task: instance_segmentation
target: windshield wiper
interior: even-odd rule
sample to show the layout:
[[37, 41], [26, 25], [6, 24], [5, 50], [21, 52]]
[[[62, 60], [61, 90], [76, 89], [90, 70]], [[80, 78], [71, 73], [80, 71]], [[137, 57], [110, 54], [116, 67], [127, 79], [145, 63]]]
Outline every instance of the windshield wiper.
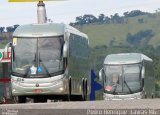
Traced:
[[117, 87], [117, 83], [114, 89], [113, 94], [117, 94], [115, 93], [117, 88]]
[[46, 72], [49, 78], [50, 76], [51, 78], [51, 75], [48, 70], [40, 58], [40, 61]]
[[42, 65], [46, 72], [49, 78], [50, 76], [51, 78], [51, 75], [43, 62], [40, 57], [40, 51], [39, 53], [39, 63], [40, 61]]
[[29, 74], [28, 74], [30, 70], [30, 66], [31, 67], [30, 65], [26, 70], [26, 71], [23, 77], [25, 78], [28, 77]]
[[[26, 70], [25, 75], [24, 73], [24, 77], [28, 77], [29, 74], [28, 74], [30, 70], [30, 68], [34, 65], [29, 66]], [[32, 64], [36, 62], [36, 54], [35, 52], [35, 57], [32, 63]]]
[[133, 92], [127, 83], [125, 79], [125, 76], [124, 78], [124, 82], [129, 90], [130, 93], [133, 94]]
[[[42, 65], [46, 72], [49, 78], [50, 76], [51, 78], [51, 75], [46, 67], [40, 58], [40, 53], [39, 55], [39, 63], [40, 61]], [[34, 65], [29, 66], [26, 70], [25, 75], [24, 73], [24, 77], [28, 77], [29, 74], [28, 73], [30, 72], [30, 68]], [[35, 64], [36, 62], [36, 58], [37, 54], [36, 56], [37, 53], [35, 53], [35, 57], [33, 61]], [[38, 68], [37, 67], [37, 69], [38, 69]]]

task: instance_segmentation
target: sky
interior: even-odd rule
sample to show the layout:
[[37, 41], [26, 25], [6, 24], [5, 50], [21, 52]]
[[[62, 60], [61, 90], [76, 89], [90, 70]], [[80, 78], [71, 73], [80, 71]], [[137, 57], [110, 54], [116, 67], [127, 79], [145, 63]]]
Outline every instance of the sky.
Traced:
[[[159, 7], [160, 9], [160, 0], [69, 0], [65, 1], [56, 1], [44, 2], [46, 6], [47, 16], [47, 18], [53, 20], [53, 22], [60, 23], [64, 23], [68, 24], [71, 22], [75, 22], [75, 18], [78, 16], [82, 16], [85, 14], [92, 14], [97, 17], [98, 17], [98, 15], [102, 13], [106, 15], [107, 16], [114, 15], [115, 13], [119, 13], [119, 15], [123, 15], [124, 12], [129, 11], [136, 10], [140, 10], [148, 12], [155, 12]], [[37, 4], [36, 2], [14, 3], [8, 2], [8, 0], [0, 0], [0, 27], [5, 26], [3, 27], [11, 26], [16, 24], [23, 25], [23, 24], [36, 23], [37, 21]]]

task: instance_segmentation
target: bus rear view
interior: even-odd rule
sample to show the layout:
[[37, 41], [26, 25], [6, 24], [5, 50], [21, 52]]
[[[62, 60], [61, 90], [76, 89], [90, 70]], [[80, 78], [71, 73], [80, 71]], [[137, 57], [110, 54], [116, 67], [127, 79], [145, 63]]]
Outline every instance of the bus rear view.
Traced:
[[121, 54], [113, 54], [109, 55], [105, 58], [103, 67], [100, 71], [99, 76], [102, 82], [103, 82], [104, 90], [104, 96], [103, 94], [104, 100], [118, 100], [135, 99], [139, 99], [143, 98], [147, 95], [151, 95], [147, 93], [151, 93], [152, 96], [154, 92], [154, 81], [155, 80], [151, 81], [153, 85], [151, 89], [152, 90], [148, 92], [147, 89], [145, 91], [145, 85], [148, 77], [153, 79], [153, 76], [148, 75], [146, 74], [150, 72], [146, 72], [151, 70], [146, 70], [148, 69], [148, 65], [146, 68], [146, 63], [149, 63], [153, 60], [148, 57], [142, 54], [134, 53], [125, 53]]

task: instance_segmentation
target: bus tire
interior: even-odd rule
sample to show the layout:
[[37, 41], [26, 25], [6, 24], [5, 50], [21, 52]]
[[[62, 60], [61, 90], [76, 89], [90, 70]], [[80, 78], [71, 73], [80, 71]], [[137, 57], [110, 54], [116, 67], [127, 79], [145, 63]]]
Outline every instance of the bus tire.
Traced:
[[146, 91], [144, 95], [145, 99], [147, 99], [147, 96]]
[[26, 97], [24, 96], [18, 96], [18, 103], [26, 103]]
[[87, 100], [88, 88], [88, 83], [86, 78], [85, 83], [85, 102]]
[[72, 88], [71, 83], [71, 81], [72, 83], [71, 78], [69, 78], [68, 87], [68, 101], [71, 101], [71, 96]]
[[39, 97], [37, 97], [33, 99], [34, 103], [46, 103], [47, 102], [47, 98]]
[[87, 80], [84, 80], [83, 78], [82, 83], [82, 96], [81, 100], [84, 101], [88, 100], [87, 99]]
[[12, 96], [13, 103], [18, 103], [18, 96]]
[[152, 93], [151, 97], [153, 100], [154, 96], [154, 93]]

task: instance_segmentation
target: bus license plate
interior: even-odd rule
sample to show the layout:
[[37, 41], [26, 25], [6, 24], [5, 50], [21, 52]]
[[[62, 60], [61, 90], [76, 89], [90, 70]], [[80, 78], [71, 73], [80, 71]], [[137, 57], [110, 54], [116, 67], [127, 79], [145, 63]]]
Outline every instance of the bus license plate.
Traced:
[[42, 89], [34, 89], [33, 92], [37, 93], [41, 93], [42, 91]]

